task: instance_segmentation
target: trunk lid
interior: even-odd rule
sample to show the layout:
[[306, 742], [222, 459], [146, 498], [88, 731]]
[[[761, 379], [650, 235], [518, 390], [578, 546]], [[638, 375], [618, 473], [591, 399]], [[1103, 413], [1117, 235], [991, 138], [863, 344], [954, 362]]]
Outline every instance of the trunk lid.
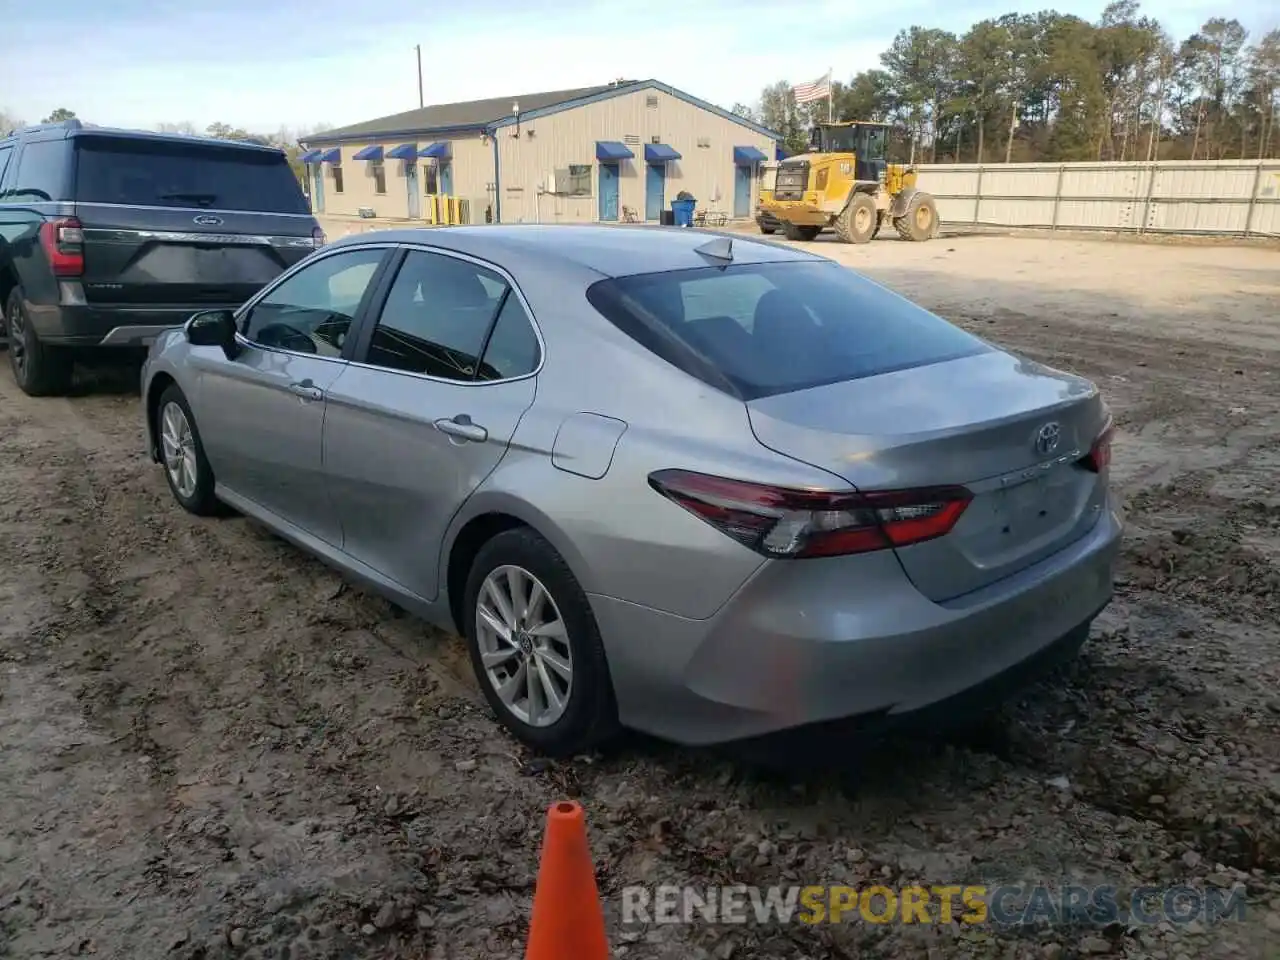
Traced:
[[316, 248], [313, 233], [317, 225], [282, 152], [192, 139], [81, 135], [77, 139], [75, 214], [84, 227], [84, 292], [90, 304], [154, 306], [237, 305]]
[[1095, 387], [1087, 381], [1000, 351], [991, 351], [968, 357], [751, 400], [747, 405], [754, 433], [765, 447], [832, 472], [864, 491], [960, 484], [972, 490], [975, 499], [946, 537], [895, 549], [903, 568], [918, 590], [935, 601], [951, 599], [994, 582], [1040, 560], [1084, 535], [1095, 524], [1105, 501], [1105, 478], [1079, 465], [1106, 423], [1106, 409]]

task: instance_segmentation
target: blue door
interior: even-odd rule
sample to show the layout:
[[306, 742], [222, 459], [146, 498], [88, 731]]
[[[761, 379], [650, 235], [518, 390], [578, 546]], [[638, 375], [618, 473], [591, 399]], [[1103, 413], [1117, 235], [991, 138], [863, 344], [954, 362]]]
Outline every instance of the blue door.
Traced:
[[417, 164], [408, 164], [405, 168], [405, 173], [408, 207], [408, 215], [410, 219], [417, 219], [421, 217], [421, 205], [418, 187], [419, 183]]
[[647, 221], [659, 221], [665, 204], [665, 190], [666, 168], [665, 163], [646, 165], [646, 198], [645, 217]]
[[599, 220], [604, 221], [617, 221], [619, 217], [619, 166], [615, 163], [600, 163], [599, 168]]
[[316, 164], [311, 166], [313, 187], [312, 192], [313, 212], [319, 213], [324, 211], [324, 198], [323, 183], [324, 177], [322, 164]]
[[438, 180], [440, 193], [449, 196], [453, 196], [452, 172], [451, 161], [445, 161], [441, 160], [439, 164]]
[[751, 195], [752, 167], [744, 165], [735, 165], [734, 218], [744, 218], [750, 216], [751, 210]]

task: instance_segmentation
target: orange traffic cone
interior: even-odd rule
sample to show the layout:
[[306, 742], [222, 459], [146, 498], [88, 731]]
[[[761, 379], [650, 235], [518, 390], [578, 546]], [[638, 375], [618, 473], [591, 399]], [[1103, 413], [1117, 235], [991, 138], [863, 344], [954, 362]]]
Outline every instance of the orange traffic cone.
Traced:
[[603, 914], [587, 839], [583, 807], [575, 802], [558, 802], [549, 808], [536, 885], [525, 960], [608, 960], [609, 953]]

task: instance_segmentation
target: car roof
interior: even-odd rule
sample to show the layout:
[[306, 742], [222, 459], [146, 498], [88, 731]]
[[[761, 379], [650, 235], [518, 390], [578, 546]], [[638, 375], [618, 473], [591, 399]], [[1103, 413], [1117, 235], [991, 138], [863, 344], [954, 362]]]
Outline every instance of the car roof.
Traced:
[[421, 244], [492, 260], [504, 266], [514, 266], [508, 259], [550, 265], [572, 263], [604, 276], [613, 277], [714, 266], [725, 263], [698, 252], [698, 248], [718, 238], [731, 238], [733, 263], [753, 263], [815, 261], [824, 262], [828, 259], [793, 247], [726, 232], [693, 229], [631, 226], [547, 224], [508, 224], [378, 231], [341, 238], [331, 244], [344, 246], [378, 242]]

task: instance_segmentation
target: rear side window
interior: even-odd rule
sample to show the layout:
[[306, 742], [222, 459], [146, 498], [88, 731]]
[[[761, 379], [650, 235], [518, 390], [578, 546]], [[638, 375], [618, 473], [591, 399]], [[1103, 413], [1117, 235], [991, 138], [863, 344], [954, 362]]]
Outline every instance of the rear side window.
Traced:
[[220, 146], [193, 138], [190, 142], [89, 136], [77, 137], [76, 198], [78, 202], [161, 207], [209, 208], [218, 210], [292, 214], [304, 214], [310, 212], [299, 184], [283, 153]]
[[643, 345], [685, 371], [746, 400], [940, 362], [993, 349], [983, 341], [892, 292], [837, 264], [806, 262], [733, 265], [601, 280], [588, 289], [587, 298], [598, 311]]
[[7, 168], [12, 156], [13, 150], [11, 146], [0, 147], [0, 186], [2, 186]]
[[10, 187], [6, 192], [5, 199], [11, 202], [27, 202], [31, 203], [64, 200], [68, 198], [69, 179], [67, 161], [70, 154], [66, 140], [28, 142], [20, 152], [17, 168]]

